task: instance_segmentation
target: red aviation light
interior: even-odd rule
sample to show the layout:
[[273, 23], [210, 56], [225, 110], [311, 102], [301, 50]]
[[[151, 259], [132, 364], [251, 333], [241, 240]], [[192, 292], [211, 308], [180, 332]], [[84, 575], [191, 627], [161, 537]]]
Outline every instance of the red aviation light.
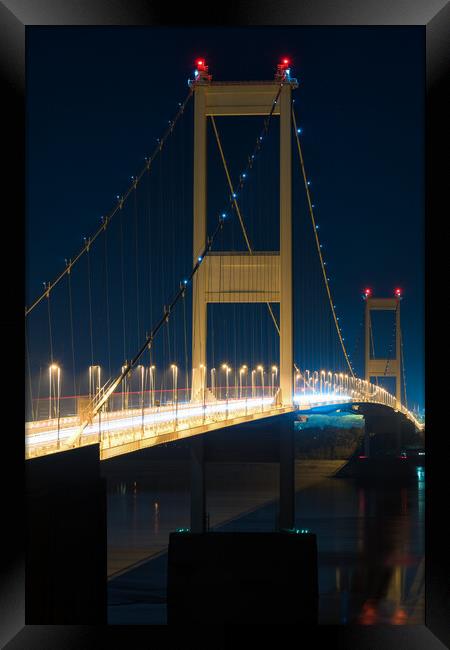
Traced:
[[401, 297], [402, 293], [400, 288], [396, 288], [394, 294], [395, 292], [395, 296], [399, 298]]
[[204, 71], [205, 69], [206, 63], [204, 59], [202, 58], [198, 58], [195, 63], [198, 70]]
[[275, 79], [280, 82], [285, 80], [289, 81], [290, 71], [290, 66], [291, 62], [288, 57], [281, 57], [280, 61], [277, 65], [277, 69]]
[[369, 288], [366, 288], [364, 291], [364, 295], [366, 298], [371, 296], [372, 292], [373, 291]]

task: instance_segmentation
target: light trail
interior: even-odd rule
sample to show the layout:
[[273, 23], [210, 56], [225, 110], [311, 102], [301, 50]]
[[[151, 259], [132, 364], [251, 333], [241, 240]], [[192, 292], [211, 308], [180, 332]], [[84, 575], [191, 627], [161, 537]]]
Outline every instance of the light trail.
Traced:
[[[193, 406], [189, 403], [179, 404], [177, 409], [173, 409], [154, 412], [144, 412], [144, 417], [137, 409], [135, 415], [110, 419], [107, 413], [98, 421], [86, 427], [81, 438], [88, 438], [92, 436], [111, 432], [137, 428], [171, 422], [176, 423], [205, 416], [209, 418], [215, 415], [226, 413], [227, 417], [223, 420], [234, 419], [228, 417], [229, 412], [234, 413], [240, 410], [245, 410], [249, 413], [258, 412], [271, 404], [275, 401], [271, 398], [255, 398], [244, 400], [235, 400], [223, 401], [211, 404], [197, 404]], [[58, 429], [56, 425], [42, 433], [29, 433], [26, 437], [26, 447], [45, 445], [61, 442], [70, 437], [78, 429], [78, 425]]]

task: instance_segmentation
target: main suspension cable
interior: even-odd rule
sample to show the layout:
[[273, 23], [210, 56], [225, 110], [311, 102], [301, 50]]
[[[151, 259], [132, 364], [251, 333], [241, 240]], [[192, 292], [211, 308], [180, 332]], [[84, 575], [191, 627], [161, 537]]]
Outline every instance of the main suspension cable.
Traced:
[[292, 113], [294, 133], [296, 138], [299, 157], [306, 193], [309, 210], [318, 253], [321, 265], [325, 285], [329, 301], [337, 332], [348, 367], [352, 376], [355, 377], [355, 375], [346, 350], [342, 335], [340, 330], [328, 281], [319, 241], [310, 195], [308, 183], [306, 175], [303, 157], [300, 144], [294, 108], [292, 106]]
[[193, 92], [191, 87], [188, 94], [184, 101], [180, 106], [174, 119], [169, 122], [169, 126], [162, 137], [158, 139], [158, 144], [150, 157], [146, 159], [146, 164], [137, 177], [133, 177], [133, 182], [123, 196], [117, 196], [118, 202], [116, 206], [103, 219], [101, 225], [92, 236], [87, 239], [88, 243], [83, 246], [76, 256], [71, 259], [69, 265], [51, 282], [46, 285], [46, 290], [39, 296], [34, 301], [30, 306], [25, 308], [25, 316], [28, 316], [32, 311], [53, 289], [60, 281], [89, 249], [102, 232], [105, 231], [111, 220], [122, 208], [125, 203], [132, 192], [136, 190], [137, 186], [146, 172], [149, 172], [152, 164], [164, 145], [169, 135], [173, 133], [174, 127], [183, 113]]

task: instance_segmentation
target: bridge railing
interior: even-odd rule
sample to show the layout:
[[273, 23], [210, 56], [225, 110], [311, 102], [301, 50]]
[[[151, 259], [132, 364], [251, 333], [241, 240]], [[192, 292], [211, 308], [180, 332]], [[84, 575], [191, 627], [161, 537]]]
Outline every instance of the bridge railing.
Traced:
[[[399, 410], [419, 428], [424, 426], [403, 404], [398, 408], [396, 398], [383, 388], [370, 382], [341, 373], [323, 370], [317, 371], [307, 370], [303, 372], [297, 371], [294, 377], [294, 403], [301, 405], [333, 404], [348, 400], [377, 403]], [[149, 390], [131, 390], [127, 388], [114, 392], [102, 409], [103, 416], [119, 418], [128, 414], [134, 416], [156, 409], [171, 410], [180, 410], [180, 414], [189, 412], [184, 408], [192, 404], [192, 397], [190, 388], [181, 387], [176, 389], [159, 387]], [[34, 399], [30, 407], [31, 415], [27, 427], [30, 433], [36, 426], [40, 429], [65, 428], [72, 426], [79, 421], [96, 396], [90, 395], [69, 396]], [[195, 403], [208, 405], [209, 413], [213, 403], [221, 403], [233, 400], [251, 400], [260, 399], [263, 405], [266, 399], [275, 400], [278, 387], [274, 382], [264, 385], [258, 384], [254, 380], [250, 385], [243, 380], [238, 383], [227, 386], [223, 381], [217, 385], [207, 386], [196, 396]]]
[[295, 395], [298, 403], [323, 404], [343, 401], [347, 398], [351, 401], [358, 401], [382, 404], [396, 410], [400, 411], [421, 430], [425, 424], [419, 421], [414, 414], [403, 405], [397, 403], [396, 397], [380, 386], [368, 381], [342, 373], [325, 370], [306, 371], [296, 371], [294, 378]]
[[[181, 406], [192, 403], [191, 388], [182, 388], [172, 389], [156, 388], [152, 390], [137, 391], [133, 390], [125, 390], [114, 392], [102, 409], [102, 413], [113, 413], [117, 415], [129, 412], [137, 412], [153, 408]], [[96, 396], [85, 394], [76, 396], [63, 396], [58, 399], [49, 397], [35, 398], [28, 407], [28, 413], [27, 422], [34, 422], [38, 423], [49, 422], [54, 423], [59, 419], [60, 425], [69, 424], [80, 417]], [[204, 393], [197, 396], [196, 402], [204, 402], [208, 404], [215, 401], [255, 399], [273, 398], [279, 386], [273, 385], [258, 385], [250, 386], [243, 384], [227, 386], [223, 385], [205, 387]]]

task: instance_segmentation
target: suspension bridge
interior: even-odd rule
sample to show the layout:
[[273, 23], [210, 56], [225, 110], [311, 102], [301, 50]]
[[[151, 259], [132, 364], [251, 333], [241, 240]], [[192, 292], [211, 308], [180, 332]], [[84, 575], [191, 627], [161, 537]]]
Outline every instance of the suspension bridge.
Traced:
[[[323, 406], [352, 409], [366, 403], [379, 404], [400, 413], [420, 430], [424, 426], [407, 407], [405, 370], [400, 321], [401, 290], [388, 298], [373, 297], [365, 290], [364, 375], [359, 378], [347, 348], [333, 299], [302, 148], [293, 95], [298, 85], [285, 58], [270, 81], [214, 81], [204, 60], [199, 59], [187, 94], [138, 174], [131, 177], [127, 190], [115, 198], [114, 205], [53, 280], [26, 306], [27, 410], [25, 433], [27, 460], [98, 443], [101, 460], [242, 423], [295, 412], [310, 413]], [[392, 353], [386, 358], [375, 358], [371, 314], [375, 309], [394, 312]], [[395, 393], [389, 392], [382, 382], [385, 377], [395, 377]]]

